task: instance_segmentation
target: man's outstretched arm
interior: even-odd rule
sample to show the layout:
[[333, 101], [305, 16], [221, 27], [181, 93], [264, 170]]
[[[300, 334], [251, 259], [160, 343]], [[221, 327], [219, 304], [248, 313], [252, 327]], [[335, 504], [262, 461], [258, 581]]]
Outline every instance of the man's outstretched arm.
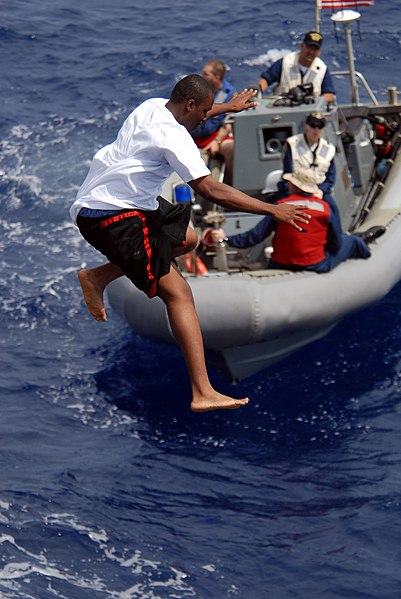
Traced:
[[223, 113], [232, 112], [236, 113], [254, 107], [258, 104], [251, 99], [257, 94], [257, 90], [249, 89], [251, 90], [244, 90], [234, 96], [230, 101], [223, 103], [215, 103], [207, 114], [207, 118], [209, 119]]
[[299, 224], [308, 224], [310, 215], [302, 211], [307, 207], [306, 205], [284, 204], [275, 205], [266, 203], [250, 196], [228, 185], [218, 182], [210, 175], [188, 182], [191, 187], [204, 198], [211, 201], [216, 204], [228, 209], [271, 216], [276, 220], [280, 222], [284, 222], [289, 224], [298, 230], [303, 230]]

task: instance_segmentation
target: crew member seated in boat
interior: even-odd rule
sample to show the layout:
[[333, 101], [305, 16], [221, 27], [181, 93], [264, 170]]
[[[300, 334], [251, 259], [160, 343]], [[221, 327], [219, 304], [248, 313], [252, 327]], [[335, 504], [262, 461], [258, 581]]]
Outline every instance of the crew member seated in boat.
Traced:
[[[210, 118], [202, 122], [191, 134], [197, 146], [203, 151], [213, 156], [219, 154], [223, 157], [226, 169], [225, 176], [225, 181], [231, 184], [232, 176], [233, 146], [234, 142], [232, 134], [232, 126], [224, 123], [225, 113], [220, 115]], [[214, 103], [222, 103], [230, 101], [235, 93], [234, 87], [225, 79], [226, 69], [224, 63], [218, 60], [212, 60], [205, 64], [202, 70], [202, 77], [207, 80], [214, 93]]]
[[[322, 197], [331, 194], [335, 181], [336, 173], [334, 160], [336, 151], [335, 146], [324, 138], [324, 132], [326, 123], [324, 115], [318, 112], [313, 112], [306, 116], [304, 127], [304, 132], [288, 137], [285, 144], [283, 152], [283, 173], [308, 169], [313, 169], [316, 175], [317, 184], [322, 193]], [[279, 191], [284, 198], [288, 193], [288, 185], [284, 180], [278, 184]]]
[[246, 232], [227, 237], [223, 229], [218, 229], [212, 232], [212, 238], [215, 242], [226, 241], [231, 247], [243, 249], [254, 246], [266, 239], [273, 233], [272, 245], [273, 249], [268, 267], [289, 270], [307, 270], [322, 273], [330, 271], [340, 263], [350, 258], [369, 258], [371, 254], [365, 239], [370, 242], [384, 232], [384, 227], [374, 227], [358, 235], [350, 235], [342, 233], [328, 203], [320, 197], [315, 174], [312, 170], [302, 170], [283, 175], [284, 179], [288, 181], [290, 195], [286, 198], [279, 200], [279, 204], [301, 204], [309, 206], [304, 210], [311, 215], [307, 230], [294, 230], [285, 224], [276, 223], [269, 217], [265, 217], [254, 227]]
[[[331, 194], [335, 181], [336, 173], [334, 160], [336, 151], [335, 146], [324, 138], [325, 120], [323, 113], [313, 112], [307, 116], [304, 127], [304, 132], [288, 137], [283, 152], [283, 174], [295, 171], [307, 170], [311, 169], [315, 172], [317, 184], [320, 190], [319, 194], [330, 206], [334, 215], [338, 220], [338, 226], [341, 227], [338, 209], [334, 199]], [[284, 179], [278, 183], [278, 192], [277, 197], [282, 198], [288, 196], [289, 190], [288, 184]]]
[[278, 95], [286, 94], [293, 88], [308, 83], [313, 83], [314, 96], [323, 96], [329, 104], [335, 101], [335, 90], [331, 76], [327, 66], [320, 57], [323, 37], [319, 32], [311, 31], [306, 34], [300, 46], [299, 51], [295, 51], [288, 54], [274, 63], [266, 70], [261, 75], [259, 81], [260, 88], [263, 94], [270, 85], [278, 83], [274, 93]]

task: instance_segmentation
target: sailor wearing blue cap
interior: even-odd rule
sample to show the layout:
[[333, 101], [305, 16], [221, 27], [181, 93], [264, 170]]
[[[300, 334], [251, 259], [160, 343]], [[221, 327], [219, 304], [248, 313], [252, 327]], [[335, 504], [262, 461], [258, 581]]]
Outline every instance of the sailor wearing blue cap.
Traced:
[[319, 32], [313, 31], [306, 33], [298, 51], [292, 52], [277, 61], [261, 74], [259, 81], [259, 85], [262, 92], [265, 92], [270, 85], [278, 83], [274, 93], [280, 95], [288, 93], [293, 88], [308, 83], [312, 83], [315, 96], [324, 96], [327, 102], [334, 102], [335, 96], [335, 91], [331, 76], [326, 65], [320, 57], [323, 37]]

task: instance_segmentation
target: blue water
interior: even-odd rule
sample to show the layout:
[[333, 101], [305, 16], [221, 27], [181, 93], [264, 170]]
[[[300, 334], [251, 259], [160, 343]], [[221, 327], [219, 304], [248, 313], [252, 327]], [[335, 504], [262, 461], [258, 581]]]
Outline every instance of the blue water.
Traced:
[[[0, 144], [1, 355], [0, 482], [0, 599], [135, 599], [139, 598], [260, 599], [399, 599], [401, 592], [401, 399], [401, 286], [396, 287], [381, 303], [347, 319], [329, 335], [276, 366], [232, 388], [216, 371], [211, 373], [213, 382], [226, 392], [251, 395], [252, 403], [240, 412], [193, 415], [189, 410], [189, 386], [179, 350], [140, 339], [110, 310], [107, 324], [93, 322], [85, 309], [75, 274], [82, 264], [99, 265], [103, 259], [81, 239], [67, 212], [94, 152], [114, 136], [127, 113], [142, 100], [153, 95], [167, 95], [178, 77], [200, 69], [207, 59], [217, 57], [230, 65], [230, 79], [238, 88], [256, 82], [263, 67], [285, 50], [297, 47], [303, 33], [313, 26], [312, 1], [263, 0], [249, 4], [236, 0], [139, 3], [127, 0], [115, 0], [110, 6], [91, 0], [18, 0], [0, 3], [1, 101]], [[377, 0], [375, 7], [362, 9], [361, 38], [355, 37], [357, 65], [381, 100], [388, 84], [401, 88], [400, 59], [401, 25], [398, 0]], [[324, 56], [332, 70], [344, 69], [347, 63], [329, 18], [330, 11], [324, 11], [322, 29], [325, 34]], [[345, 99], [346, 81], [337, 83], [340, 97]]]

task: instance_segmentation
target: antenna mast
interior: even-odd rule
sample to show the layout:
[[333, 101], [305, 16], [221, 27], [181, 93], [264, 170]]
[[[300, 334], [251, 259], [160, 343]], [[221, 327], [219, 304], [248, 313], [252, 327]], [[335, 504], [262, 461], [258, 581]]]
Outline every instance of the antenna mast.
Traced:
[[321, 4], [321, 0], [315, 0], [315, 31], [320, 32], [320, 23], [321, 19], [320, 18]]
[[351, 100], [353, 104], [359, 104], [359, 98], [358, 87], [356, 81], [355, 66], [355, 62], [352, 43], [352, 37], [350, 23], [359, 19], [361, 15], [359, 12], [352, 10], [341, 10], [331, 16], [331, 20], [337, 23], [343, 23], [344, 29], [349, 67], [351, 94]]

